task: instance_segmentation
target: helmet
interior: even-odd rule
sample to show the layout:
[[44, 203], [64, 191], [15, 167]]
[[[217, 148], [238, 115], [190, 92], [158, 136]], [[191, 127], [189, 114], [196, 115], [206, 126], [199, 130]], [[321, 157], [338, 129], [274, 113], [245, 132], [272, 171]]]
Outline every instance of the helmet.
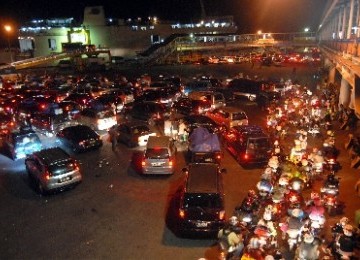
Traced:
[[304, 236], [304, 242], [307, 243], [311, 244], [314, 240], [314, 238], [312, 234], [310, 233], [306, 233]]
[[277, 140], [274, 141], [274, 146], [278, 146], [279, 145], [279, 141]]
[[328, 136], [332, 137], [336, 136], [334, 134], [334, 131], [328, 130], [327, 133]]
[[307, 166], [308, 164], [308, 160], [306, 159], [302, 159], [301, 162], [302, 166]]
[[342, 217], [339, 222], [340, 222], [340, 223], [343, 227], [347, 226], [345, 225], [349, 223], [349, 219], [346, 217]]
[[248, 192], [248, 196], [251, 197], [255, 197], [256, 196], [256, 192], [253, 190], [249, 190]]
[[272, 169], [269, 167], [267, 167], [264, 172], [264, 174], [271, 174], [272, 173]]
[[350, 236], [352, 235], [353, 231], [353, 226], [349, 224], [346, 224], [344, 228], [343, 227], [344, 233], [345, 235]]
[[235, 226], [238, 225], [239, 221], [237, 217], [236, 216], [232, 216], [231, 218], [230, 216], [229, 223], [231, 226]]

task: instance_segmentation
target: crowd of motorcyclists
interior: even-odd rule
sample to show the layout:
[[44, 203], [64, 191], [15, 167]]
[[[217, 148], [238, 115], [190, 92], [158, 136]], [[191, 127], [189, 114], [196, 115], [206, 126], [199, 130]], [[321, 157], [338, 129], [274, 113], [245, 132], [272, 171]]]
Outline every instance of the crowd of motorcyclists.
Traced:
[[[352, 225], [347, 217], [343, 215], [343, 204], [338, 200], [340, 181], [337, 173], [341, 170], [341, 166], [337, 159], [339, 154], [333, 124], [334, 120], [338, 120], [342, 129], [355, 127], [357, 119], [352, 110], [336, 105], [336, 93], [328, 90], [314, 94], [304, 86], [295, 86], [286, 95], [280, 103], [274, 103], [268, 107], [267, 123], [269, 134], [273, 137], [274, 143], [273, 153], [255, 188], [249, 191], [247, 195], [235, 210], [227, 225], [218, 233], [222, 259], [296, 259], [300, 260], [325, 259], [357, 259], [359, 240], [359, 235], [358, 227]], [[328, 240], [325, 228], [326, 222], [329, 217], [338, 217], [338, 223], [331, 228], [332, 237]], [[286, 147], [285, 141], [293, 143], [292, 147]]]

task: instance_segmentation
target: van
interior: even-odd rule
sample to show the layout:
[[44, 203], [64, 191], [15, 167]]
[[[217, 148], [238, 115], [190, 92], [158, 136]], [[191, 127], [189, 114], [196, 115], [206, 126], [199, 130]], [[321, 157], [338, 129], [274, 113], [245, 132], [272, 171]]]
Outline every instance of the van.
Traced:
[[200, 100], [209, 101], [211, 106], [211, 110], [212, 110], [224, 107], [226, 106], [226, 103], [225, 98], [223, 94], [219, 92], [207, 91], [194, 91], [190, 93], [189, 93], [188, 97], [193, 100]]
[[79, 115], [78, 121], [82, 124], [86, 125], [90, 127], [94, 130], [104, 130], [108, 129], [117, 123], [117, 120], [115, 114], [112, 110], [99, 110], [88, 108], [86, 108], [80, 112], [80, 117]]
[[224, 227], [226, 221], [225, 216], [225, 211], [224, 192], [222, 174], [227, 171], [224, 169], [220, 169], [219, 165], [215, 163], [190, 163], [187, 168], [181, 169], [185, 174], [185, 184], [182, 186], [179, 206], [177, 231], [180, 236], [189, 236], [204, 235], [210, 237], [215, 237], [220, 229]]
[[142, 174], [154, 174], [169, 175], [174, 173], [175, 167], [176, 149], [175, 144], [173, 140], [167, 136], [149, 136], [142, 162]]
[[226, 127], [227, 129], [240, 125], [248, 125], [248, 118], [246, 113], [242, 109], [235, 107], [224, 107], [222, 108], [216, 109], [212, 111], [207, 111], [206, 115], [219, 125], [222, 126]]
[[230, 81], [227, 88], [227, 92], [232, 95], [233, 100], [234, 99], [243, 97], [246, 98], [251, 101], [256, 101], [261, 90], [261, 86], [263, 82], [242, 78], [239, 79], [234, 79]]
[[236, 126], [231, 129], [224, 135], [224, 139], [225, 145], [229, 151], [242, 166], [253, 165], [257, 164], [262, 166], [268, 162], [271, 156], [272, 148], [270, 137], [268, 136], [260, 126], [254, 125], [249, 125], [245, 126]]

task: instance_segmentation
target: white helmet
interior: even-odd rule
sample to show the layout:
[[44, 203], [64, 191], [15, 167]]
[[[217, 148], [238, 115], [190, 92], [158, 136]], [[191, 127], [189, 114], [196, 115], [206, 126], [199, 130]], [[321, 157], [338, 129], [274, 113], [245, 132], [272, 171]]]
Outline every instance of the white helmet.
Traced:
[[239, 222], [238, 218], [235, 216], [233, 216], [229, 218], [229, 224], [233, 226], [237, 226]]

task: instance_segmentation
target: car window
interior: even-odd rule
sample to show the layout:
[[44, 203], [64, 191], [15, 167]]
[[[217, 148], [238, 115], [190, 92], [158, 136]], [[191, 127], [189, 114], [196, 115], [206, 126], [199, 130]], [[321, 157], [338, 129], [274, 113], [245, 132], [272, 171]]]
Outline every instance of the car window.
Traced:
[[64, 161], [60, 163], [53, 164], [49, 166], [49, 171], [51, 171], [52, 175], [57, 176], [55, 175], [60, 175], [70, 171], [74, 170], [76, 166], [74, 162], [75, 161], [70, 160], [68, 161]]
[[158, 148], [152, 149], [148, 148], [150, 149], [146, 149], [145, 156], [146, 158], [153, 159], [165, 159], [169, 158], [168, 150], [164, 148]]
[[211, 193], [212, 194], [206, 193], [202, 194], [198, 193], [194, 194], [185, 194], [184, 201], [184, 206], [187, 208], [197, 207], [204, 208], [221, 208], [222, 206], [222, 200], [219, 194]]
[[242, 120], [247, 119], [247, 117], [245, 113], [244, 112], [241, 112], [237, 113], [233, 113], [232, 115], [232, 119], [235, 120]]

